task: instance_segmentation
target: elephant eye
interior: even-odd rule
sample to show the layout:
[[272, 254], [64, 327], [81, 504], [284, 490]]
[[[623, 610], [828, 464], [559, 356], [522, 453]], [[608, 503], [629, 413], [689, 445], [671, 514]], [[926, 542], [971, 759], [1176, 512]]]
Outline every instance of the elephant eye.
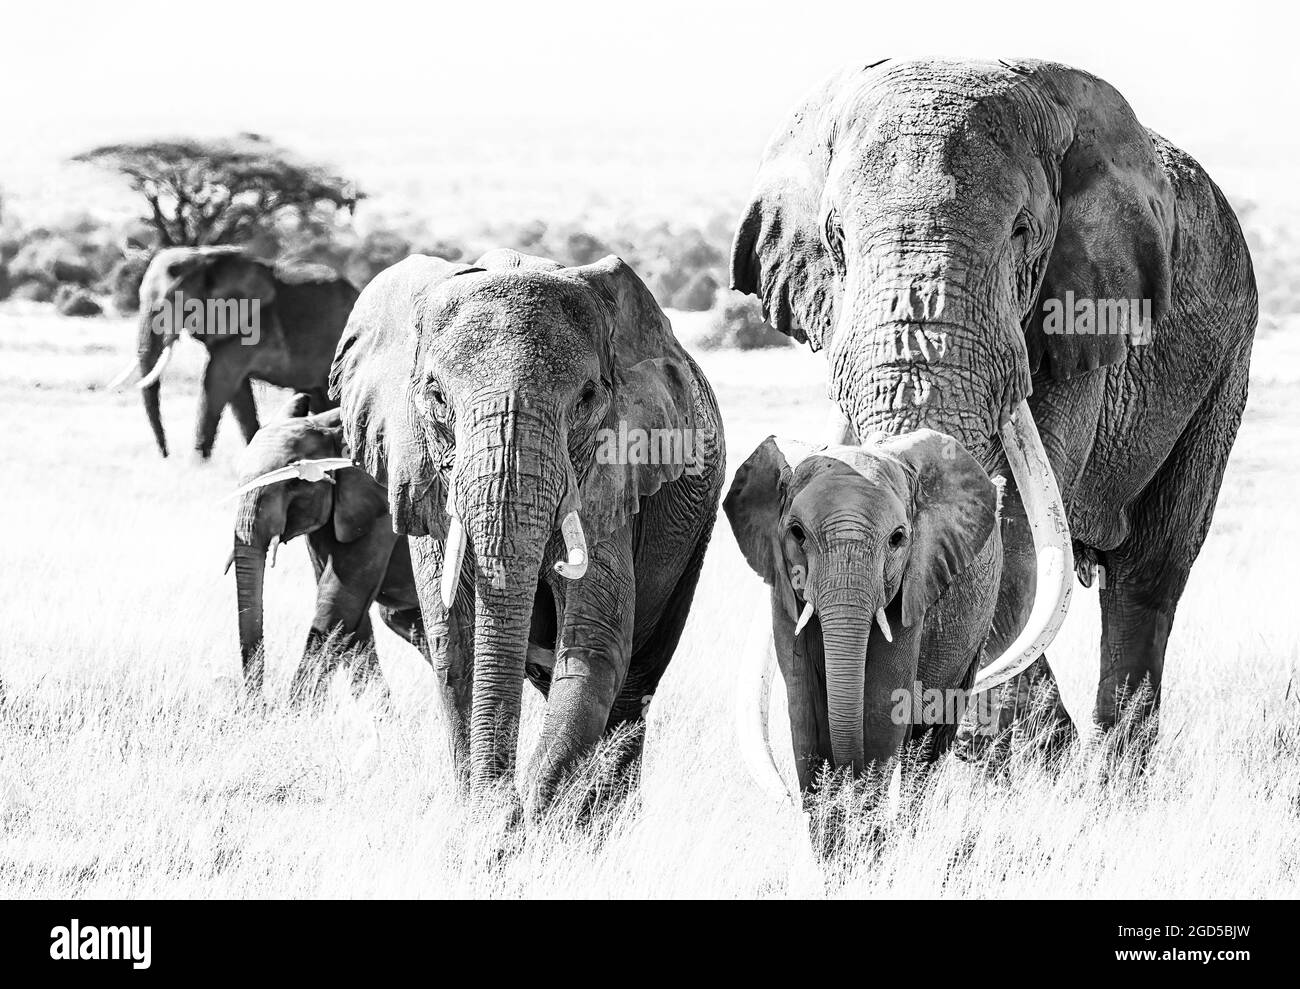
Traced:
[[891, 534], [888, 541], [891, 549], [898, 549], [906, 541], [907, 535], [905, 527], [899, 525]]
[[793, 520], [789, 526], [788, 532], [793, 539], [801, 546], [805, 543], [806, 537], [805, 531], [799, 522]]
[[594, 382], [588, 381], [584, 386], [575, 405], [575, 411], [580, 412], [590, 406], [596, 395], [596, 387]]

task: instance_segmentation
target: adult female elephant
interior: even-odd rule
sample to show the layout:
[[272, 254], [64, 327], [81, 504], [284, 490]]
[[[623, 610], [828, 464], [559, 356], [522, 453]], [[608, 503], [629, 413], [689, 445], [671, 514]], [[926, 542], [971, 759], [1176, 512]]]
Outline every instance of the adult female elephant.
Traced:
[[[1205, 535], [1244, 403], [1257, 306], [1252, 267], [1237, 221], [1219, 189], [1188, 155], [1140, 125], [1120, 93], [1089, 74], [1049, 62], [886, 61], [836, 74], [798, 108], [769, 145], [732, 251], [732, 285], [759, 298], [776, 328], [828, 355], [829, 394], [862, 441], [927, 427], [956, 437], [994, 477], [1010, 475], [1002, 514], [1003, 573], [987, 650], [999, 658], [984, 682], [997, 683], [1041, 656], [1065, 610], [1071, 582], [1071, 536], [1082, 579], [1103, 564], [1101, 677], [1093, 716], [1104, 728], [1115, 724], [1121, 695], [1148, 677], [1157, 704], [1165, 649], [1177, 602]], [[947, 600], [970, 593], [971, 573], [955, 573]], [[831, 713], [832, 722], [852, 716], [846, 708]]]
[[336, 356], [330, 387], [340, 401], [347, 445], [366, 470], [387, 486], [395, 528], [410, 535], [416, 581], [450, 725], [453, 759], [476, 793], [485, 792], [513, 773], [524, 674], [549, 697], [542, 734], [524, 789], [530, 811], [545, 805], [565, 771], [609, 729], [640, 719], [678, 643], [716, 515], [725, 461], [718, 410], [711, 390], [641, 280], [617, 257], [573, 269], [508, 251], [494, 251], [471, 267], [416, 255], [382, 272], [362, 293]]
[[286, 406], [283, 417], [259, 430], [241, 456], [231, 560], [236, 572], [239, 640], [246, 690], [259, 694], [263, 683], [263, 585], [268, 552], [273, 566], [279, 545], [305, 535], [317, 582], [316, 606], [308, 638], [291, 690], [295, 701], [318, 691], [339, 652], [350, 652], [352, 680], [357, 688], [380, 677], [368, 609], [377, 602], [384, 623], [414, 646], [424, 649], [423, 629], [406, 539], [393, 533], [385, 490], [346, 458], [338, 409], [308, 416], [309, 396], [299, 393]]
[[[358, 293], [349, 282], [313, 266], [298, 272], [276, 268], [233, 247], [167, 248], [153, 257], [141, 284], [137, 353], [145, 411], [160, 451], [165, 458], [169, 454], [160, 411], [160, 381], [182, 328], [204, 344], [210, 352], [202, 383], [195, 447], [203, 459], [210, 455], [221, 413], [228, 403], [247, 442], [259, 428], [250, 380], [254, 378], [310, 394], [315, 412], [328, 408], [327, 381], [333, 353]], [[117, 380], [123, 381], [134, 369], [128, 368]]]

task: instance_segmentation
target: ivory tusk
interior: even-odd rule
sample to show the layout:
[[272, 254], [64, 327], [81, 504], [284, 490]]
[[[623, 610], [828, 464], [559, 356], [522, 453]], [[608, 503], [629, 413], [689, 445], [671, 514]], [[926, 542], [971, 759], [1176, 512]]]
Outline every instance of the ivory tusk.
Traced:
[[269, 558], [270, 567], [274, 568], [276, 564], [278, 549], [281, 542], [281, 538], [279, 534], [275, 534], [272, 538], [269, 545]]
[[884, 607], [883, 606], [875, 611], [875, 618], [880, 630], [887, 642], [893, 643], [892, 632], [886, 616]]
[[227, 559], [223, 572], [223, 576], [229, 573], [229, 571], [235, 559], [235, 552], [233, 547]]
[[768, 721], [771, 687], [776, 667], [775, 648], [768, 622], [754, 622], [743, 658], [743, 667], [737, 680], [736, 715], [736, 728], [741, 757], [749, 773], [761, 789], [772, 799], [799, 808], [800, 800], [797, 791], [788, 788], [776, 766], [770, 743]]
[[581, 579], [587, 573], [588, 555], [586, 540], [579, 513], [574, 509], [564, 517], [560, 527], [566, 549], [567, 560], [554, 563], [554, 569], [564, 577], [571, 580]]
[[137, 383], [137, 388], [143, 390], [155, 384], [161, 377], [171, 359], [176, 338], [174, 337], [166, 343], [162, 353], [148, 374]]
[[1028, 406], [1022, 401], [1014, 416], [1001, 430], [1003, 446], [1030, 525], [1038, 561], [1035, 597], [1028, 621], [1013, 643], [995, 660], [978, 672], [971, 693], [977, 693], [997, 687], [1018, 675], [1043, 653], [1058, 631], [1068, 611], [1074, 570], [1070, 533], [1058, 486]]
[[450, 611], [454, 603], [459, 583], [466, 546], [466, 532], [460, 517], [451, 513], [450, 523], [444, 548], [443, 563], [440, 585], [441, 598], [445, 608]]
[[814, 605], [810, 602], [806, 602], [804, 607], [801, 612], [796, 623], [794, 633], [796, 637], [801, 633], [804, 628], [814, 615]]

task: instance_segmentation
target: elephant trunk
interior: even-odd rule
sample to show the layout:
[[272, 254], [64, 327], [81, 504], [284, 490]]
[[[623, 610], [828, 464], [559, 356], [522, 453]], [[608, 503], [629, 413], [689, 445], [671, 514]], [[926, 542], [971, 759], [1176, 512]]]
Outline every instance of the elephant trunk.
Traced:
[[264, 657], [263, 644], [263, 588], [266, 557], [266, 548], [250, 545], [236, 545], [232, 555], [236, 571], [239, 641], [246, 688], [254, 694], [262, 689]]
[[828, 716], [832, 754], [836, 767], [851, 767], [855, 775], [865, 768], [864, 714], [867, 653], [872, 624], [883, 595], [879, 577], [872, 579], [873, 569], [860, 556], [855, 545], [830, 548], [823, 563], [823, 572], [818, 576], [816, 608], [820, 621], [824, 649]]
[[557, 511], [565, 492], [567, 451], [557, 413], [548, 405], [510, 393], [478, 401], [463, 432], [463, 449], [459, 450], [453, 488], [476, 564], [473, 700], [470, 730], [470, 780], [474, 789], [485, 790], [514, 771], [524, 669], [534, 596], [546, 547], [555, 529]]
[[138, 331], [137, 352], [139, 367], [142, 377], [137, 387], [140, 389], [147, 418], [161, 455], [167, 458], [168, 450], [160, 409], [160, 384], [162, 373], [171, 357], [171, 351], [177, 336], [160, 332], [155, 324], [157, 313], [154, 306], [147, 304], [142, 300]]

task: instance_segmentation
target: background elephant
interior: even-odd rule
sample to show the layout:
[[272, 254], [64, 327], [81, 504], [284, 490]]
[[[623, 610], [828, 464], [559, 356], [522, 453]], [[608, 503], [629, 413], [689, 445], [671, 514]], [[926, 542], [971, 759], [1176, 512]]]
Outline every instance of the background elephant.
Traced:
[[[1042, 652], [1069, 600], [1071, 536], [1081, 579], [1103, 565], [1101, 676], [1093, 716], [1103, 728], [1114, 725], [1123, 692], [1148, 677], [1157, 704], [1164, 654], [1176, 606], [1207, 530], [1244, 404], [1257, 307], [1251, 262], [1235, 216], [1218, 188], [1188, 155], [1140, 125], [1124, 98], [1104, 81], [1065, 66], [1035, 61], [888, 60], [836, 74], [796, 110], [769, 145], [732, 248], [733, 287], [758, 296], [776, 328], [827, 354], [830, 396], [844, 413], [848, 434], [897, 436], [928, 427], [954, 436], [996, 477], [1008, 478], [1002, 516], [1003, 574], [988, 652], [1015, 670]], [[1080, 300], [1093, 307], [1133, 299], [1145, 304], [1151, 319], [1083, 332], [1058, 332], [1049, 315]], [[980, 570], [959, 575], [951, 595], [968, 593]], [[1030, 670], [1055, 696], [1045, 663]], [[1059, 728], [1073, 730], [1057, 700]]]
[[[769, 436], [738, 470], [723, 506], [749, 565], [772, 587], [773, 637], [787, 695], [795, 761], [800, 790], [807, 789], [823, 761], [859, 769], [891, 759], [911, 736], [928, 736], [925, 755], [931, 759], [951, 743], [955, 724], [914, 725], [911, 704], [899, 718], [898, 692], [911, 697], [929, 689], [957, 693], [970, 686], [996, 598], [999, 554], [980, 551], [999, 540], [996, 487], [982, 468], [954, 439], [929, 430], [920, 430], [864, 447], [814, 447]], [[970, 597], [961, 601], [948, 625], [923, 627], [920, 618], [976, 558], [985, 561]]]
[[247, 689], [260, 693], [263, 677], [263, 581], [269, 549], [273, 565], [278, 545], [305, 534], [317, 581], [317, 607], [291, 693], [297, 699], [319, 688], [339, 655], [351, 651], [354, 684], [358, 687], [379, 676], [369, 609], [377, 601], [384, 623], [416, 647], [424, 650], [423, 625], [416, 596], [407, 539], [394, 534], [384, 489], [358, 467], [338, 466], [345, 458], [338, 410], [307, 416], [309, 396], [297, 395], [287, 405], [284, 417], [258, 431], [241, 457], [241, 478], [231, 558], [236, 570], [240, 650]]
[[[711, 389], [641, 280], [617, 257], [574, 269], [510, 251], [493, 251], [471, 266], [415, 255], [381, 273], [362, 293], [335, 360], [331, 393], [340, 399], [347, 443], [360, 464], [387, 485], [396, 529], [411, 536], [416, 579], [447, 711], [454, 760], [478, 794], [513, 776], [524, 674], [548, 697], [542, 736], [526, 779], [529, 809], [544, 806], [564, 772], [608, 730], [640, 721], [681, 636], [717, 510], [725, 461], [719, 414]], [[634, 451], [608, 453], [610, 439], [682, 437], [699, 456], [640, 456]], [[639, 732], [628, 757], [640, 754]]]
[[327, 379], [334, 351], [358, 293], [349, 282], [315, 265], [296, 270], [274, 267], [233, 247], [167, 248], [153, 257], [140, 286], [140, 316], [137, 351], [144, 407], [161, 454], [169, 455], [160, 410], [160, 380], [182, 328], [206, 346], [210, 354], [204, 371], [194, 448], [205, 459], [210, 455], [222, 411], [228, 403], [247, 442], [257, 432], [258, 424], [250, 378], [310, 394], [313, 412], [328, 408]]

